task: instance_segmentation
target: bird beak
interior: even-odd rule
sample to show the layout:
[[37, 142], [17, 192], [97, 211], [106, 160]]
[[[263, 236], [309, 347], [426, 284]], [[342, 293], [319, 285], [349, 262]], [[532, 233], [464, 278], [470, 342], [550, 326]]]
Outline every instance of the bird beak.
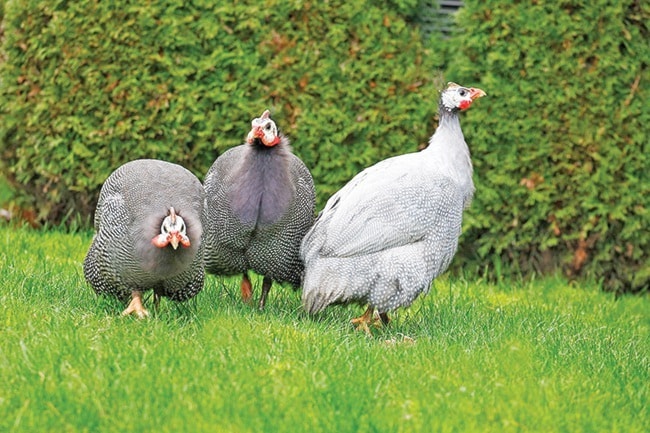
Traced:
[[249, 133], [247, 139], [247, 143], [252, 144], [255, 138], [259, 139], [267, 147], [272, 147], [276, 145], [280, 142], [280, 137], [276, 135], [272, 141], [268, 141], [266, 136], [262, 128], [256, 125]]
[[249, 133], [246, 140], [248, 144], [252, 144], [255, 138], [263, 139], [264, 135], [262, 129], [258, 127], [253, 127], [253, 128]]
[[170, 238], [169, 242], [172, 246], [175, 251], [177, 249], [179, 244], [179, 240], [180, 234], [177, 232], [171, 232], [170, 234]]
[[476, 88], [471, 88], [469, 89], [470, 93], [470, 98], [473, 100], [477, 99], [481, 97], [486, 96], [486, 94], [483, 90]]

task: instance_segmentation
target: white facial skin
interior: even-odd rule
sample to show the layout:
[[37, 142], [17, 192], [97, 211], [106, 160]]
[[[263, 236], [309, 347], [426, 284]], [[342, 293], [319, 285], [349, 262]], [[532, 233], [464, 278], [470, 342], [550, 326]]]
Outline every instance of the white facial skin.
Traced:
[[451, 110], [454, 109], [465, 110], [469, 108], [474, 100], [486, 95], [486, 94], [483, 90], [475, 88], [468, 88], [460, 86], [454, 83], [449, 83], [448, 87], [442, 92], [442, 104], [447, 108]]
[[279, 143], [280, 139], [276, 125], [272, 119], [270, 119], [270, 113], [267, 109], [260, 118], [254, 118], [251, 124], [252, 128], [247, 137], [247, 143], [252, 144], [255, 138], [259, 138], [265, 146], [271, 147]]
[[161, 226], [161, 233], [153, 238], [152, 243], [159, 248], [163, 248], [170, 244], [175, 251], [180, 244], [184, 247], [189, 247], [191, 243], [186, 233], [186, 225], [182, 217], [176, 214], [173, 207], [170, 210], [170, 214], [165, 217]]

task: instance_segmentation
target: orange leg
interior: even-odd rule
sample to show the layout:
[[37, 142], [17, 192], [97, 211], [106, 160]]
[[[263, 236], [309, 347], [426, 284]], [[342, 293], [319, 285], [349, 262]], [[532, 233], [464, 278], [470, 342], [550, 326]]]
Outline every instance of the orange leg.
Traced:
[[131, 314], [135, 314], [139, 318], [144, 318], [149, 316], [149, 312], [144, 308], [142, 301], [142, 292], [138, 291], [132, 291], [132, 297], [131, 301], [126, 309], [122, 313], [123, 317]]
[[241, 290], [242, 298], [244, 302], [250, 302], [252, 297], [252, 286], [247, 274], [245, 273], [244, 272], [243, 277], [241, 283]]
[[367, 335], [372, 336], [369, 326], [373, 321], [374, 308], [368, 306], [367, 310], [365, 311], [363, 315], [357, 318], [352, 319], [351, 322], [355, 326], [357, 331], [364, 331]]
[[387, 313], [379, 313], [378, 317], [375, 317], [374, 312], [374, 308], [369, 306], [366, 310], [363, 315], [357, 318], [352, 319], [351, 323], [356, 326], [356, 330], [360, 331], [364, 331], [366, 334], [371, 335], [370, 326], [371, 325], [378, 327], [388, 324], [390, 320]]

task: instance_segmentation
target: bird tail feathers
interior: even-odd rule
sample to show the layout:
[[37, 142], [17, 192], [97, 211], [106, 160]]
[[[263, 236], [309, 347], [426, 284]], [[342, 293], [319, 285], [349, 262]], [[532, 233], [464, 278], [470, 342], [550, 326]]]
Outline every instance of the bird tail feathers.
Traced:
[[328, 306], [336, 303], [345, 302], [345, 282], [340, 279], [337, 275], [325, 272], [310, 272], [308, 268], [303, 282], [302, 299], [302, 303], [305, 310], [310, 314], [316, 314]]

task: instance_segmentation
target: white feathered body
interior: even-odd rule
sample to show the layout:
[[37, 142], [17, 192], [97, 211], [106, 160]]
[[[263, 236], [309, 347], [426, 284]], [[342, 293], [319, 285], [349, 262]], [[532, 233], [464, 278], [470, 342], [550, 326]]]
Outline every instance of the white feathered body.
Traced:
[[463, 210], [469, 205], [474, 191], [471, 162], [457, 116], [449, 114], [442, 117], [439, 127], [425, 150], [384, 160], [358, 174], [329, 200], [312, 228], [304, 238], [301, 248], [301, 256], [306, 265], [303, 286], [303, 304], [309, 313], [315, 313], [332, 304], [355, 302], [366, 303], [380, 312], [386, 312], [411, 304], [418, 295], [428, 290], [433, 279], [447, 269], [456, 251], [461, 228]]

